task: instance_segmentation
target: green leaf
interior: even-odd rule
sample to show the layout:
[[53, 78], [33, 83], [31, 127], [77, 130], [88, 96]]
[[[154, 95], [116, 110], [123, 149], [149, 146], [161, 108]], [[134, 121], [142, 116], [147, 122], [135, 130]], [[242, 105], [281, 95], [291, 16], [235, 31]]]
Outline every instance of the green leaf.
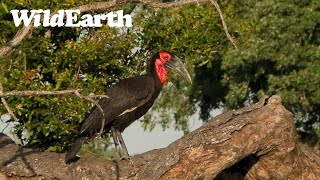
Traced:
[[6, 3], [5, 5], [2, 1], [1, 4], [4, 9], [6, 13], [9, 13], [9, 11], [6, 5]]

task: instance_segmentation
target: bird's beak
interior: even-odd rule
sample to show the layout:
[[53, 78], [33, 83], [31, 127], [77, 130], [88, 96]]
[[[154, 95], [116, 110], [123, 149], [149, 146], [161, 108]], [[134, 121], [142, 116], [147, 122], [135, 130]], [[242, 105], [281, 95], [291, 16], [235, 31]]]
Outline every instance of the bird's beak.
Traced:
[[188, 82], [192, 83], [192, 80], [189, 74], [181, 60], [176, 56], [173, 56], [171, 60], [164, 63], [166, 67], [173, 70], [177, 72], [185, 78]]

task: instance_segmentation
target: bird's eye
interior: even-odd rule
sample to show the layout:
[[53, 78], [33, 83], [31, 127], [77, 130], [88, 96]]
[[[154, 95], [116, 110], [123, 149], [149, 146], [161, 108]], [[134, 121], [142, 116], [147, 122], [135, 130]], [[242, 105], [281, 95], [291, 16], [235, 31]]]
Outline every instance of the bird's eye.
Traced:
[[169, 57], [167, 56], [163, 59], [168, 60], [169, 60]]

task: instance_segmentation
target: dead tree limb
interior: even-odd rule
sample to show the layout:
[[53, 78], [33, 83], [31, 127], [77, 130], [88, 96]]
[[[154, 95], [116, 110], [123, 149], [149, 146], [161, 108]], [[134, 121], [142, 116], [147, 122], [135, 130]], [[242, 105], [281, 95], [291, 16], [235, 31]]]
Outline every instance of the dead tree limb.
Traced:
[[55, 95], [62, 95], [71, 94], [75, 94], [79, 91], [81, 91], [81, 89], [71, 89], [67, 90], [52, 91], [42, 90], [32, 90], [18, 91], [0, 92], [0, 97], [5, 98], [15, 96], [20, 96], [18, 97], [24, 96], [28, 97], [29, 96], [38, 96]]
[[[39, 96], [58, 95], [62, 95], [73, 94], [80, 98], [80, 99], [84, 99], [91, 102], [92, 103], [97, 106], [103, 115], [104, 117], [104, 113], [103, 110], [96, 100], [93, 99], [96, 98], [110, 98], [106, 95], [92, 95], [86, 96], [81, 94], [80, 91], [82, 91], [82, 89], [78, 89], [58, 90], [53, 91], [43, 90], [33, 90], [17, 91], [3, 92], [3, 87], [1, 83], [0, 84], [0, 98], [2, 102], [2, 104], [13, 119], [17, 122], [19, 121], [9, 106], [5, 98], [10, 97], [14, 97], [14, 96], [18, 97], [27, 96], [27, 97], [34, 96]], [[100, 134], [104, 130], [102, 126]]]
[[[18, 119], [13, 112], [7, 102], [5, 98], [0, 96], [1, 97], [1, 101], [3, 105], [9, 114], [12, 118], [13, 120], [17, 122], [18, 120]], [[1, 83], [0, 84], [0, 95], [3, 94], [3, 87]]]
[[17, 177], [69, 179], [146, 179], [150, 180], [163, 179], [211, 179], [219, 177], [223, 172], [249, 157], [256, 159], [247, 169], [243, 175], [247, 179], [320, 179], [320, 158], [307, 147], [298, 142], [296, 131], [291, 113], [282, 105], [280, 97], [273, 96], [269, 98], [262, 98], [259, 102], [248, 107], [235, 111], [229, 111], [218, 116], [193, 132], [172, 143], [166, 148], [152, 151], [132, 157], [133, 166], [127, 162], [116, 162], [99, 159], [87, 158], [83, 157], [77, 162], [67, 166], [64, 162], [64, 154], [48, 152], [42, 152], [17, 146], [4, 135], [0, 136], [0, 171], [4, 177], [12, 176]]
[[222, 13], [221, 9], [217, 1], [215, 0], [210, 0], [210, 1], [215, 7], [220, 17], [222, 23], [223, 29], [227, 37], [237, 51], [238, 49], [238, 48], [233, 37], [230, 34], [226, 23], [224, 19], [224, 17]]

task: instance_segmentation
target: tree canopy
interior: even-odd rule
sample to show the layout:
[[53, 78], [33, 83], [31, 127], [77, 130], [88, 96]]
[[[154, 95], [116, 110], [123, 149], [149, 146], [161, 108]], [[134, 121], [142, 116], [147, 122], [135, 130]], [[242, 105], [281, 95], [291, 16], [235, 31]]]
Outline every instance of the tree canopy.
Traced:
[[233, 30], [237, 30], [239, 46], [239, 51], [230, 51], [225, 54], [222, 68], [225, 72], [223, 81], [229, 88], [226, 98], [226, 105], [231, 108], [238, 107], [245, 102], [255, 100], [265, 94], [277, 94], [281, 96], [286, 107], [294, 114], [297, 126], [299, 131], [308, 137], [318, 139], [320, 134], [319, 128], [320, 102], [320, 60], [319, 44], [320, 42], [320, 25], [318, 20], [320, 17], [320, 5], [319, 1], [308, 0], [298, 1], [282, 1], [278, 2], [268, 1], [248, 1], [237, 1], [238, 6], [235, 9], [233, 21], [230, 24]]

